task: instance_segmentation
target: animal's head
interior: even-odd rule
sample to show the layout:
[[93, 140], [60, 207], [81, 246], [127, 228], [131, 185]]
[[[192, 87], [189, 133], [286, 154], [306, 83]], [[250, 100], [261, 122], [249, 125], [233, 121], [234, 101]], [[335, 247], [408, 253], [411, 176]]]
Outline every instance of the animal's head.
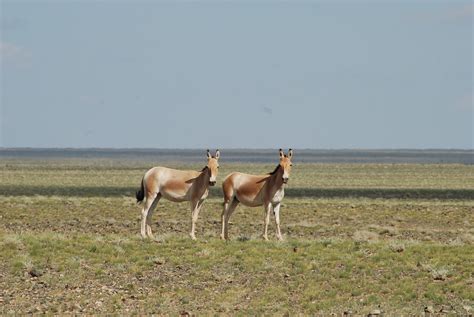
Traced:
[[285, 155], [282, 149], [280, 149], [279, 152], [280, 157], [280, 161], [279, 165], [283, 172], [282, 179], [285, 185], [288, 181], [291, 170], [292, 164], [291, 160], [293, 155], [293, 151], [290, 148], [287, 155]]
[[218, 150], [217, 149], [214, 156], [212, 156], [209, 150], [207, 150], [207, 156], [208, 160], [207, 167], [209, 169], [210, 175], [209, 184], [210, 186], [214, 186], [216, 184], [216, 180], [218, 172], [219, 165], [218, 161], [220, 156], [220, 151]]

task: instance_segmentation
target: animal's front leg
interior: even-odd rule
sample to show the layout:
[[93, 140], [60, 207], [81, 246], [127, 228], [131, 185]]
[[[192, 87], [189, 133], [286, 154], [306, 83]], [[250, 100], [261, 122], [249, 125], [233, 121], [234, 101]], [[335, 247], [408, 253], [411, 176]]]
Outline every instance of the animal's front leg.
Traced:
[[263, 238], [266, 240], [268, 240], [268, 227], [270, 219], [271, 205], [271, 203], [267, 203], [265, 206], [265, 220], [264, 229]]
[[191, 204], [192, 218], [192, 226], [190, 235], [193, 240], [196, 240], [195, 233], [195, 225], [197, 221], [199, 212], [204, 200], [200, 200], [195, 203], [192, 202]]
[[222, 240], [226, 240], [227, 238], [226, 234], [225, 234], [227, 230], [226, 229], [225, 221], [226, 215], [226, 211], [228, 210], [229, 204], [228, 202], [225, 202], [223, 208], [223, 210], [221, 216], [221, 222], [222, 226], [221, 237]]
[[229, 239], [228, 235], [229, 221], [230, 218], [233, 213], [237, 207], [239, 203], [239, 201], [238, 200], [234, 198], [231, 203], [227, 205], [227, 208], [225, 212], [225, 216], [223, 228], [224, 228], [224, 238], [225, 240]]
[[280, 229], [280, 202], [273, 207], [273, 209], [275, 217], [275, 221], [277, 229], [277, 239], [281, 241], [283, 240]]

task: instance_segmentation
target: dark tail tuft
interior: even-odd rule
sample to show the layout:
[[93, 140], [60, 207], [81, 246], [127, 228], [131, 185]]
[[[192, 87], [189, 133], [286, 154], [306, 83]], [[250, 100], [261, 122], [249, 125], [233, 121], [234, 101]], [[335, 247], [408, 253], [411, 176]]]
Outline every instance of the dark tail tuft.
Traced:
[[144, 199], [144, 179], [142, 179], [141, 186], [141, 188], [136, 192], [136, 196], [137, 202], [138, 203], [142, 202]]

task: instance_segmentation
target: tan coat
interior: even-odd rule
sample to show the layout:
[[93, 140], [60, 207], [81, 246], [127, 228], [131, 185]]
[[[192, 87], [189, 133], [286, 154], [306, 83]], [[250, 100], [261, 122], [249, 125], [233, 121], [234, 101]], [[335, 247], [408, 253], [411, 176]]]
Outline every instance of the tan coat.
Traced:
[[224, 208], [221, 216], [222, 226], [221, 239], [228, 239], [228, 222], [232, 214], [239, 203], [243, 204], [250, 207], [264, 206], [266, 212], [263, 238], [268, 241], [268, 227], [270, 212], [273, 211], [277, 228], [277, 238], [281, 241], [280, 221], [279, 214], [281, 202], [284, 196], [284, 187], [288, 180], [292, 165], [291, 160], [293, 152], [290, 148], [288, 155], [284, 155], [282, 150], [280, 150], [280, 163], [272, 173], [261, 175], [253, 175], [236, 172], [229, 174], [225, 179], [222, 186], [224, 195]]
[[217, 149], [215, 156], [211, 156], [208, 149], [207, 155], [208, 159], [208, 163], [202, 171], [185, 171], [162, 167], [156, 167], [152, 168], [146, 172], [142, 180], [141, 188], [136, 195], [138, 202], [145, 201], [142, 211], [141, 234], [143, 238], [149, 237], [153, 238], [151, 227], [151, 219], [153, 211], [162, 197], [173, 202], [180, 202], [189, 201], [191, 206], [192, 216], [192, 226], [190, 235], [192, 239], [196, 239], [195, 234], [195, 226], [200, 209], [209, 192], [209, 186], [215, 186], [219, 166], [218, 161], [220, 154]]

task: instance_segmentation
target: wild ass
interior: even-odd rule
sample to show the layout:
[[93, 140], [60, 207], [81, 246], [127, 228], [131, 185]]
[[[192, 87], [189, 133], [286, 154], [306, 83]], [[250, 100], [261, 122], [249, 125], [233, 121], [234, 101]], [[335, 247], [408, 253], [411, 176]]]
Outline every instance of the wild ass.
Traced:
[[141, 228], [141, 236], [144, 238], [148, 237], [153, 238], [151, 226], [152, 214], [161, 197], [174, 202], [180, 202], [189, 201], [191, 206], [192, 218], [192, 225], [190, 235], [193, 240], [195, 240], [195, 225], [200, 210], [204, 201], [208, 197], [209, 186], [215, 186], [219, 166], [218, 162], [220, 155], [219, 150], [216, 150], [215, 156], [211, 156], [209, 150], [207, 150], [207, 165], [200, 171], [184, 171], [162, 167], [154, 167], [147, 171], [142, 180], [140, 189], [136, 194], [137, 202], [145, 201], [142, 211]]
[[280, 204], [284, 196], [284, 186], [287, 184], [292, 166], [291, 159], [293, 155], [291, 148], [286, 156], [281, 149], [279, 150], [280, 160], [279, 164], [272, 173], [264, 175], [252, 175], [236, 172], [229, 174], [223, 182], [224, 206], [221, 217], [222, 223], [222, 228], [221, 239], [228, 239], [228, 223], [230, 217], [240, 202], [241, 203], [250, 207], [264, 206], [265, 210], [263, 239], [268, 240], [267, 233], [271, 210], [273, 210], [277, 231], [277, 239], [282, 240], [280, 228], [280, 219], [279, 215], [280, 209]]

